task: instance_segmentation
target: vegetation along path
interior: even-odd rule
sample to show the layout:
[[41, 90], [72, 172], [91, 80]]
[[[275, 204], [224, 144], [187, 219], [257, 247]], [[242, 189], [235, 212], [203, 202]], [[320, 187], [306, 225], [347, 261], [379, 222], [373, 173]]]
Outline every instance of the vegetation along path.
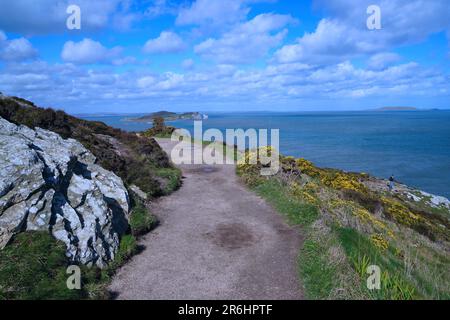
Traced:
[[[161, 225], [155, 230], [141, 239], [140, 244], [146, 248], [118, 271], [110, 286], [110, 290], [116, 294], [118, 299], [301, 299], [302, 295], [298, 279], [297, 265], [296, 261], [300, 244], [299, 230], [289, 227], [275, 211], [259, 197], [246, 189], [237, 179], [234, 165], [183, 165], [181, 168], [185, 177], [182, 188], [170, 196], [158, 200], [152, 205], [153, 212], [161, 221]], [[169, 155], [175, 143], [165, 139], [158, 139], [160, 144]]]

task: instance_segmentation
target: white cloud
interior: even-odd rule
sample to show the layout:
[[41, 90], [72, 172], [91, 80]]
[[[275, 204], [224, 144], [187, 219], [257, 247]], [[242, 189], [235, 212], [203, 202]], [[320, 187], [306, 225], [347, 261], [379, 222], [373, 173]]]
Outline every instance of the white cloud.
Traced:
[[153, 0], [151, 5], [145, 10], [145, 16], [152, 18], [167, 14], [169, 14], [174, 15], [178, 13], [179, 9], [179, 5], [170, 0]]
[[137, 84], [139, 88], [147, 88], [155, 84], [156, 83], [156, 79], [152, 76], [147, 76], [140, 78], [137, 80]]
[[401, 60], [401, 58], [398, 54], [389, 52], [386, 52], [377, 54], [371, 56], [368, 62], [368, 67], [375, 70], [382, 70]]
[[195, 64], [193, 60], [191, 59], [186, 59], [181, 63], [183, 64], [181, 64], [184, 69], [189, 70], [193, 68]]
[[111, 21], [118, 15], [125, 15], [127, 12], [120, 12], [121, 4], [128, 1], [122, 0], [98, 0], [94, 1], [88, 0], [41, 0], [37, 1], [23, 0], [15, 0], [13, 1], [2, 1], [0, 13], [0, 28], [7, 32], [20, 33], [28, 35], [35, 34], [61, 33], [66, 31], [66, 20], [68, 16], [66, 12], [67, 7], [72, 4], [76, 4], [82, 8], [82, 31], [87, 31], [96, 30], [108, 26]]
[[[183, 28], [183, 34], [189, 34], [190, 40], [212, 31], [196, 40], [195, 53], [218, 63], [203, 63], [199, 57], [188, 59], [175, 63], [171, 61], [163, 66], [165, 72], [171, 68], [179, 71], [158, 73], [151, 67], [165, 61], [163, 57], [151, 57], [153, 64], [142, 68], [121, 68], [119, 73], [115, 67], [130, 64], [137, 66], [145, 62], [123, 55], [120, 47], [110, 48], [99, 42], [89, 39], [77, 42], [70, 41], [65, 44], [61, 54], [64, 63], [49, 64], [38, 60], [25, 62], [8, 60], [0, 72], [0, 86], [5, 93], [27, 97], [41, 104], [59, 107], [72, 106], [117, 106], [122, 112], [124, 100], [129, 106], [168, 105], [185, 109], [191, 106], [220, 104], [224, 109], [252, 107], [269, 109], [274, 105], [300, 107], [308, 99], [314, 103], [319, 100], [327, 101], [326, 106], [332, 108], [343, 99], [364, 105], [363, 101], [371, 103], [377, 98], [383, 101], [408, 101], [412, 104], [419, 103], [420, 96], [429, 106], [434, 101], [450, 101], [450, 79], [447, 71], [439, 70], [440, 64], [428, 69], [392, 53], [396, 46], [420, 42], [433, 33], [449, 29], [449, 14], [442, 5], [448, 3], [441, 0], [428, 1], [410, 0], [378, 1], [382, 9], [382, 31], [368, 31], [365, 25], [367, 1], [328, 0], [321, 3], [327, 14], [314, 29], [291, 43], [285, 43], [287, 27], [296, 21], [290, 16], [272, 13], [260, 14], [247, 21], [251, 0], [209, 1], [197, 0], [182, 8], [175, 23]], [[136, 19], [174, 13], [179, 4], [169, 0], [152, 1], [153, 6], [139, 18], [132, 13], [134, 0], [113, 0], [109, 2], [100, 0], [95, 13], [90, 5], [84, 26], [90, 31], [113, 24], [124, 30]], [[0, 12], [0, 26], [7, 26], [9, 31], [37, 33], [52, 32], [66, 23], [55, 12], [66, 4], [65, 0], [41, 0], [46, 14], [36, 12], [37, 2], [30, 2], [30, 8], [23, 8], [24, 0], [15, 0], [5, 5], [7, 10], [23, 10], [24, 26], [20, 26], [18, 17], [5, 17], [4, 11]], [[185, 41], [175, 32], [158, 30], [159, 35], [145, 44], [143, 51], [149, 53], [162, 53], [179, 52], [187, 48]], [[33, 57], [29, 50], [31, 45], [25, 38], [10, 40], [0, 30], [0, 59], [4, 59], [5, 47], [9, 57]], [[368, 67], [357, 67], [349, 61], [355, 57], [362, 57]], [[267, 57], [267, 67], [256, 64], [242, 67], [238, 64], [255, 62]], [[93, 63], [112, 64], [99, 69], [77, 65]], [[277, 50], [272, 60], [270, 54]], [[191, 32], [186, 31], [188, 25]]]
[[364, 54], [374, 52], [382, 48], [377, 41], [373, 41], [368, 37], [364, 37], [358, 32], [350, 28], [341, 22], [336, 20], [322, 19], [313, 33], [307, 33], [302, 37], [297, 40], [297, 43], [285, 46], [275, 53], [275, 58], [282, 63], [298, 62], [319, 63], [333, 63], [347, 59], [352, 56], [359, 54]]
[[250, 10], [248, 7], [244, 6], [245, 1], [239, 0], [229, 0], [225, 1], [221, 0], [197, 0], [190, 6], [179, 11], [176, 21], [176, 25], [195, 25], [206, 26], [209, 28], [219, 28], [230, 25], [242, 20], [246, 17]]
[[112, 64], [117, 66], [121, 66], [129, 64], [134, 64], [138, 62], [136, 58], [132, 56], [125, 56], [127, 57], [119, 58], [112, 60]]
[[154, 54], [155, 53], [173, 53], [180, 52], [185, 50], [186, 46], [182, 39], [175, 33], [168, 31], [163, 31], [158, 38], [148, 40], [144, 46], [143, 51], [146, 53]]
[[[232, 65], [219, 65], [206, 68], [201, 67], [181, 73], [168, 72], [160, 74], [150, 72], [144, 69], [128, 70], [117, 74], [113, 68], [104, 68], [97, 70], [87, 70], [70, 63], [52, 65], [41, 61], [35, 61], [28, 63], [14, 63], [6, 65], [0, 75], [0, 86], [5, 93], [27, 97], [41, 104], [62, 107], [70, 105], [79, 106], [123, 105], [124, 100], [130, 105], [166, 104], [169, 100], [171, 106], [179, 105], [181, 109], [194, 105], [219, 103], [226, 108], [232, 108], [245, 102], [257, 109], [263, 106], [269, 107], [276, 104], [284, 107], [290, 105], [298, 107], [298, 101], [309, 99], [316, 102], [318, 97], [324, 101], [333, 102], [351, 98], [353, 104], [360, 102], [362, 107], [372, 100], [358, 100], [379, 98], [389, 102], [395, 99], [402, 99], [412, 105], [417, 104], [420, 98], [431, 107], [432, 101], [441, 101], [450, 95], [450, 82], [447, 75], [433, 68], [425, 68], [415, 63], [405, 63], [378, 70], [359, 68], [348, 62], [319, 67], [298, 63], [286, 64], [274, 64], [261, 69], [251, 68], [240, 69]], [[335, 105], [328, 102], [327, 106], [331, 108]]]
[[0, 31], [0, 60], [9, 61], [9, 62], [16, 61], [20, 61], [32, 59], [37, 57], [38, 52], [27, 39], [23, 38], [19, 38], [10, 40], [8, 40], [4, 32]]
[[161, 90], [168, 90], [175, 89], [182, 85], [184, 81], [184, 75], [170, 72], [168, 72], [163, 75], [163, 80], [156, 84], [155, 88]]
[[306, 34], [298, 39], [295, 43], [286, 45], [276, 53], [275, 57], [280, 63], [297, 62], [320, 64], [326, 64], [339, 62], [357, 56], [381, 53], [396, 47], [420, 42], [426, 39], [429, 35], [450, 29], [450, 13], [447, 0], [426, 1], [422, 0], [380, 0], [377, 4], [381, 9], [382, 30], [368, 30], [366, 26], [367, 13], [366, 9], [373, 1], [365, 0], [356, 2], [347, 0], [316, 0], [316, 7], [324, 8], [325, 12], [333, 17], [321, 20], [314, 32]]
[[66, 62], [81, 64], [106, 63], [110, 63], [115, 60], [118, 59], [122, 51], [121, 47], [117, 47], [110, 49], [106, 48], [100, 43], [87, 38], [86, 38], [79, 42], [69, 41], [65, 43], [61, 54], [61, 58]]
[[366, 12], [367, 7], [372, 4], [378, 5], [381, 10], [381, 19], [384, 32], [378, 33], [380, 40], [386, 43], [395, 43], [400, 44], [415, 43], [423, 40], [431, 34], [445, 30], [450, 27], [450, 13], [447, 0], [380, 0], [376, 1], [370, 0], [361, 0], [356, 2], [351, 0], [315, 0], [316, 7], [322, 8], [336, 19], [344, 23], [351, 28], [362, 29], [366, 29], [366, 20], [368, 16]]
[[253, 62], [267, 54], [269, 50], [281, 44], [287, 33], [287, 29], [282, 28], [295, 21], [290, 15], [266, 14], [261, 14], [249, 21], [238, 25], [218, 39], [210, 38], [201, 43], [194, 48], [195, 52], [202, 56], [213, 59], [221, 63], [246, 63]]

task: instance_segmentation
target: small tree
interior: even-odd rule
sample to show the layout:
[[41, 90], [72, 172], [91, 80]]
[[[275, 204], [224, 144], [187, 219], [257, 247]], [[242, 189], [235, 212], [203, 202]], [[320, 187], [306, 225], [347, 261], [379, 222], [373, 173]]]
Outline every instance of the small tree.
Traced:
[[174, 127], [168, 126], [165, 125], [165, 122], [163, 117], [154, 117], [152, 120], [153, 124], [152, 128], [151, 128], [146, 131], [145, 131], [144, 135], [148, 137], [156, 137], [154, 136], [161, 137], [166, 137], [171, 135], [175, 129]]
[[156, 133], [163, 132], [165, 128], [165, 124], [164, 119], [163, 117], [156, 117], [154, 118], [153, 119], [153, 131]]

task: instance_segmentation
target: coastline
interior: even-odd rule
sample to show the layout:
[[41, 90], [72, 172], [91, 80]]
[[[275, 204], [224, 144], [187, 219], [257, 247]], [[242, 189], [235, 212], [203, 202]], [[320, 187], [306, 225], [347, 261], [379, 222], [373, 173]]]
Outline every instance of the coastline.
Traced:
[[[450, 210], [450, 198], [425, 191], [413, 186], [411, 186], [400, 181], [395, 180], [395, 186], [393, 192], [399, 192], [410, 199], [417, 202], [425, 201], [427, 205], [434, 207], [445, 206]], [[218, 141], [199, 141], [192, 138], [192, 142], [196, 144], [200, 144], [204, 146], [209, 146], [213, 144], [217, 144], [220, 151], [224, 150], [225, 152], [224, 156], [227, 158], [234, 158], [235, 160], [245, 156], [245, 152], [242, 150], [238, 150], [236, 145], [231, 145], [222, 140]], [[338, 168], [325, 167], [320, 169], [338, 171], [345, 173], [345, 174], [366, 176], [367, 178], [377, 182], [379, 188], [383, 188], [385, 192], [390, 190], [388, 186], [389, 182], [389, 179], [375, 176], [369, 173], [348, 171]], [[279, 153], [282, 158], [294, 158], [292, 155]], [[309, 159], [303, 159], [309, 162]], [[238, 160], [234, 162], [237, 164]], [[250, 150], [251, 152], [255, 150]]]
[[[215, 127], [223, 132], [227, 128], [280, 128], [280, 150], [282, 154], [305, 158], [322, 167], [338, 168], [350, 172], [367, 172], [378, 177], [388, 177], [394, 174], [398, 180], [406, 184], [430, 193], [450, 198], [450, 167], [442, 165], [450, 161], [450, 152], [447, 141], [450, 136], [450, 112], [415, 112], [361, 112], [307, 113], [235, 113], [220, 114], [210, 113], [210, 118], [203, 123], [204, 130]], [[129, 131], [139, 131], [146, 130], [152, 125], [143, 123], [119, 122], [120, 117], [113, 118], [95, 118], [96, 121], [103, 121], [112, 126]], [[171, 121], [170, 126], [186, 129], [193, 133], [192, 121]]]

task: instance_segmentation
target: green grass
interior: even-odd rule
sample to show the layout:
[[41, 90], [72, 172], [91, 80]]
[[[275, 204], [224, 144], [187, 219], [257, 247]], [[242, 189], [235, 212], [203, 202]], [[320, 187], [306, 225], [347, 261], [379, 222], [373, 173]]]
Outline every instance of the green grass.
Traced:
[[148, 232], [155, 227], [157, 220], [147, 209], [144, 204], [131, 197], [133, 208], [129, 221], [131, 233], [122, 236], [114, 259], [104, 270], [95, 266], [89, 267], [80, 265], [82, 290], [68, 290], [66, 283], [69, 276], [66, 272], [68, 265], [73, 264], [66, 258], [66, 245], [55, 239], [47, 232], [24, 232], [17, 235], [0, 253], [0, 300], [11, 299], [23, 300], [50, 299], [59, 299], [63, 300], [72, 299], [107, 299], [111, 296], [107, 289], [109, 283], [116, 270], [126, 263], [130, 258], [138, 252], [138, 248], [136, 237]]
[[334, 265], [330, 264], [327, 255], [327, 246], [320, 242], [310, 239], [304, 241], [302, 249], [300, 251], [298, 262], [300, 278], [302, 280], [305, 290], [306, 298], [311, 299], [327, 299], [336, 285], [336, 274], [338, 271]]
[[421, 296], [427, 299], [433, 299], [450, 300], [450, 270], [448, 267], [450, 264], [450, 259], [445, 255], [433, 248], [425, 245], [420, 245], [418, 246], [412, 246], [405, 249], [403, 255], [405, 255], [404, 262], [408, 269], [411, 276], [411, 280], [416, 288], [419, 296]]
[[132, 235], [139, 236], [144, 234], [152, 230], [155, 226], [157, 222], [156, 217], [152, 215], [142, 203], [138, 202], [135, 206], [130, 216], [129, 223], [131, 230]]
[[[305, 297], [311, 299], [370, 299], [393, 300], [430, 299], [450, 299], [450, 261], [444, 243], [422, 236], [420, 231], [397, 224], [383, 215], [364, 220], [358, 210], [363, 207], [371, 214], [377, 215], [382, 205], [382, 193], [367, 193], [331, 188], [324, 185], [322, 180], [316, 181], [318, 188], [308, 189], [311, 176], [302, 168], [303, 175], [293, 178], [300, 190], [292, 189], [292, 173], [297, 167], [292, 168], [293, 161], [285, 161], [283, 171], [276, 177], [267, 178], [260, 176], [258, 166], [242, 166], [237, 168], [237, 173], [245, 184], [270, 203], [290, 224], [300, 226], [304, 235], [304, 242], [298, 257], [299, 276], [304, 288]], [[433, 232], [445, 229], [448, 223], [442, 208], [433, 209], [427, 208], [425, 201], [414, 203], [405, 198], [403, 202], [407, 209], [421, 216], [425, 221], [424, 228], [430, 225]], [[381, 271], [381, 290], [368, 290], [367, 285], [368, 276], [367, 269], [371, 265], [377, 265]], [[312, 197], [315, 201], [303, 196], [305, 192]], [[444, 230], [442, 239], [447, 239]], [[383, 233], [379, 233], [378, 227], [383, 229]]]
[[[327, 263], [326, 251], [319, 242], [310, 239], [306, 239], [299, 255], [298, 262], [299, 275], [305, 289], [306, 298], [317, 299], [328, 297], [333, 286], [333, 274], [337, 271]], [[318, 218], [319, 214], [317, 207], [313, 205], [305, 203], [289, 195], [286, 189], [277, 179], [259, 180], [257, 185], [253, 188], [256, 193], [267, 201], [280, 213], [284, 216], [289, 224], [307, 227], [313, 223]]]
[[338, 285], [339, 278], [336, 277], [338, 264], [329, 263], [328, 250], [330, 246], [329, 241], [321, 241], [316, 238], [310, 237], [311, 233], [308, 227], [319, 218], [319, 212], [316, 206], [303, 202], [299, 199], [292, 197], [281, 183], [275, 179], [269, 179], [258, 183], [254, 190], [259, 195], [268, 201], [278, 212], [282, 214], [291, 225], [298, 225], [303, 227], [304, 231], [307, 236], [299, 253], [298, 260], [298, 264], [299, 276], [304, 288], [306, 298], [311, 299], [325, 299], [329, 298], [333, 291]]
[[107, 288], [110, 282], [112, 277], [120, 267], [124, 265], [130, 258], [138, 252], [138, 247], [136, 238], [133, 235], [129, 234], [122, 237], [114, 260], [110, 262], [107, 268], [101, 269], [94, 267], [89, 268], [85, 266], [82, 266], [83, 288], [87, 293], [86, 298], [92, 299], [105, 300], [110, 298], [110, 293]]
[[[357, 259], [363, 256], [367, 256], [372, 264], [383, 264], [383, 266], [387, 267], [392, 271], [396, 269], [401, 266], [396, 259], [393, 258], [391, 254], [382, 254], [370, 241], [367, 237], [361, 234], [354, 229], [350, 228], [336, 228], [336, 230], [342, 245], [347, 255], [348, 256], [353, 259]], [[389, 253], [387, 250], [385, 253]]]
[[255, 192], [266, 200], [275, 207], [275, 209], [285, 216], [290, 224], [304, 226], [308, 226], [318, 218], [319, 214], [317, 207], [313, 205], [303, 202], [289, 195], [280, 183], [274, 179], [270, 179], [262, 182], [255, 187], [254, 188]]
[[17, 235], [13, 241], [0, 252], [0, 300], [7, 299], [33, 300], [38, 299], [80, 299], [86, 297], [87, 293], [83, 290], [69, 290], [66, 285], [67, 275], [66, 276], [67, 261], [65, 255], [65, 244], [54, 239], [47, 232], [28, 232]]
[[124, 235], [121, 240], [118, 251], [115, 258], [111, 263], [107, 271], [111, 274], [118, 268], [121, 266], [133, 256], [137, 253], [137, 243], [136, 238], [132, 235]]
[[155, 171], [156, 175], [167, 180], [166, 184], [163, 188], [163, 195], [167, 195], [178, 189], [181, 185], [181, 178], [182, 174], [180, 169], [176, 168], [157, 168], [159, 169], [155, 169]]
[[[403, 265], [392, 247], [382, 253], [368, 238], [354, 229], [348, 228], [334, 227], [325, 232], [313, 224], [319, 217], [319, 211], [317, 207], [291, 195], [286, 187], [275, 178], [264, 180], [257, 180], [256, 186], [253, 186], [254, 191], [273, 205], [275, 209], [283, 215], [290, 224], [301, 226], [305, 235], [304, 243], [299, 253], [298, 262], [299, 277], [303, 285], [306, 298], [311, 299], [388, 299], [405, 300], [419, 298], [420, 296], [412, 283], [403, 271]], [[367, 277], [366, 271], [367, 265], [378, 265], [381, 269], [381, 290], [368, 290], [366, 285]]]
[[343, 247], [346, 253], [353, 265], [355, 270], [361, 278], [361, 285], [366, 288], [366, 281], [369, 274], [366, 274], [367, 266], [372, 265], [376, 265], [380, 267], [382, 275], [381, 280], [381, 290], [370, 290], [366, 289], [371, 298], [375, 299], [392, 300], [407, 300], [420, 298], [417, 293], [416, 289], [409, 279], [405, 276], [403, 264], [396, 256], [392, 248], [382, 252], [376, 247], [372, 243], [368, 238], [354, 229], [348, 228], [337, 228], [336, 231]]
[[67, 280], [70, 275], [66, 273], [67, 268], [70, 263], [65, 255], [66, 249], [65, 244], [55, 239], [46, 232], [25, 232], [16, 235], [12, 242], [0, 251], [0, 300], [71, 300], [94, 299], [109, 299], [109, 293], [106, 288], [110, 279], [117, 269], [133, 256], [137, 251], [136, 239], [131, 235], [123, 236], [115, 259], [107, 268], [102, 270], [96, 267], [80, 266], [81, 272], [81, 290], [71, 290], [67, 288]]
[[122, 236], [119, 246], [119, 248], [113, 261], [111, 261], [105, 270], [94, 267], [89, 268], [84, 266], [82, 268], [82, 276], [86, 279], [83, 283], [83, 289], [87, 291], [89, 299], [102, 300], [110, 299], [110, 293], [107, 288], [117, 270], [121, 267], [135, 255], [138, 253], [138, 247], [136, 238], [133, 235], [130, 234]]

